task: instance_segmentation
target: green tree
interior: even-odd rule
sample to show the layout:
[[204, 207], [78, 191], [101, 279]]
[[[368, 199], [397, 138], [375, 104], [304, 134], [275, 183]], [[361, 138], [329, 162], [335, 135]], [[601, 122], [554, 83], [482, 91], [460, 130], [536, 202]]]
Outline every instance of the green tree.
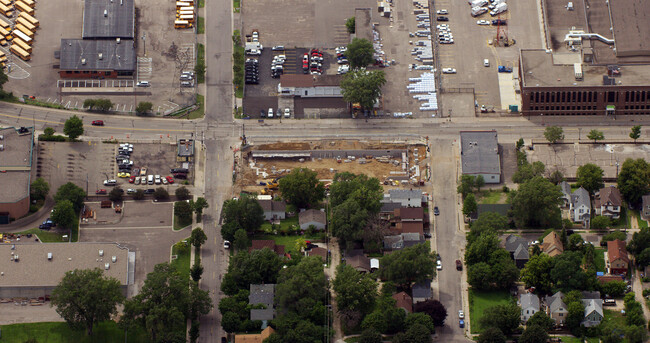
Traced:
[[30, 198], [33, 200], [44, 200], [49, 192], [50, 188], [49, 184], [41, 177], [39, 177], [33, 181], [30, 186]]
[[601, 285], [601, 289], [602, 293], [610, 296], [615, 298], [623, 296], [625, 293], [626, 288], [627, 284], [623, 281], [611, 281]]
[[207, 238], [207, 237], [204, 231], [199, 227], [198, 227], [194, 229], [193, 229], [190, 236], [189, 241], [195, 248], [199, 248], [206, 242]]
[[54, 135], [55, 131], [54, 129], [50, 127], [46, 127], [44, 130], [44, 134], [47, 136], [51, 136]]
[[566, 250], [576, 251], [581, 250], [584, 241], [581, 235], [579, 234], [573, 234], [568, 237], [568, 243], [566, 247]]
[[563, 129], [561, 127], [557, 126], [547, 126], [545, 130], [544, 135], [548, 142], [552, 143], [553, 144], [557, 143], [559, 141], [564, 139]]
[[643, 268], [649, 265], [650, 265], [650, 248], [646, 248], [643, 250], [636, 256], [635, 261], [636, 265]]
[[631, 131], [629, 135], [634, 141], [636, 144], [637, 139], [639, 139], [641, 135], [641, 125], [636, 125], [631, 128]]
[[489, 233], [500, 234], [504, 230], [508, 229], [508, 219], [504, 216], [498, 213], [494, 212], [482, 212], [477, 219], [477, 220], [470, 224], [470, 231], [467, 236], [467, 242], [470, 246], [474, 241], [477, 238], [484, 233]]
[[356, 24], [355, 17], [352, 17], [347, 19], [345, 24], [346, 26], [347, 32], [350, 34], [354, 34], [356, 29]]
[[141, 200], [145, 198], [145, 194], [143, 189], [137, 189], [135, 193], [132, 196], [134, 200]]
[[83, 206], [86, 193], [82, 188], [77, 186], [73, 182], [68, 182], [58, 188], [57, 192], [54, 197], [55, 203], [64, 200], [69, 200], [72, 204], [74, 208], [75, 212], [80, 211]]
[[226, 295], [232, 295], [237, 294], [240, 289], [248, 289], [250, 284], [263, 284], [277, 283], [278, 278], [278, 274], [283, 265], [283, 260], [273, 251], [267, 248], [259, 250], [255, 250], [251, 252], [244, 251], [240, 251], [235, 255], [230, 258], [228, 269], [222, 280], [221, 289]]
[[117, 313], [117, 306], [124, 300], [118, 279], [103, 275], [102, 269], [96, 268], [94, 269], [78, 269], [66, 272], [63, 278], [52, 292], [52, 306], [56, 306], [56, 311], [72, 328], [84, 327], [88, 335], [92, 335], [93, 327], [97, 323], [108, 320]]
[[492, 286], [492, 273], [491, 266], [484, 262], [480, 262], [475, 264], [469, 265], [467, 268], [467, 282], [473, 289], [482, 290], [490, 289]]
[[370, 71], [362, 68], [363, 69], [352, 70], [344, 75], [340, 85], [344, 101], [354, 104], [359, 104], [362, 109], [372, 109], [375, 103], [381, 94], [381, 88], [386, 82], [385, 73], [380, 70], [374, 70]]
[[203, 266], [199, 263], [194, 263], [190, 269], [190, 275], [193, 281], [198, 282], [201, 278], [202, 274], [204, 270]]
[[634, 233], [632, 239], [627, 245], [627, 250], [635, 255], [639, 255], [648, 247], [650, 247], [650, 228], [641, 228], [639, 231]]
[[475, 177], [471, 175], [462, 175], [460, 179], [460, 181], [457, 187], [457, 192], [461, 194], [464, 197], [473, 192], [473, 189], [475, 185]]
[[427, 328], [430, 334], [435, 333], [435, 327], [433, 321], [431, 317], [424, 313], [411, 313], [406, 316], [404, 323], [407, 330], [413, 326], [417, 324], [422, 325]]
[[417, 343], [432, 343], [432, 338], [428, 328], [421, 324], [414, 324], [405, 332], [408, 342]]
[[448, 314], [446, 309], [443, 304], [439, 301], [434, 299], [429, 299], [424, 301], [416, 303], [414, 306], [414, 311], [424, 313], [431, 317], [434, 326], [443, 326], [445, 321]]
[[249, 243], [248, 235], [244, 229], [239, 229], [235, 232], [234, 236], [234, 240], [233, 243], [235, 248], [239, 251], [243, 251], [244, 250], [248, 247]]
[[95, 102], [95, 107], [100, 111], [104, 112], [108, 112], [114, 105], [109, 99], [97, 99]]
[[473, 213], [477, 211], [478, 206], [476, 200], [476, 199], [473, 193], [471, 193], [467, 195], [463, 201], [463, 207], [462, 211], [465, 216], [468, 216]]
[[561, 192], [558, 186], [554, 185], [545, 178], [539, 176], [522, 183], [512, 199], [512, 209], [515, 222], [519, 227], [547, 227], [557, 225], [561, 221], [559, 204], [561, 204]]
[[333, 288], [336, 294], [336, 301], [339, 312], [351, 310], [358, 311], [364, 315], [368, 313], [373, 309], [375, 301], [377, 297], [377, 283], [367, 275], [361, 274], [351, 266], [346, 264], [338, 264], [336, 271], [336, 276], [333, 282]]
[[167, 190], [165, 188], [161, 187], [157, 187], [155, 190], [153, 195], [155, 200], [165, 200], [169, 199], [169, 194]]
[[294, 312], [300, 316], [309, 316], [311, 310], [318, 303], [322, 304], [325, 300], [328, 292], [327, 288], [328, 282], [323, 270], [322, 261], [319, 257], [310, 256], [304, 258], [297, 264], [281, 270], [276, 288], [276, 292], [275, 299], [280, 313]]
[[626, 328], [625, 333], [625, 337], [629, 343], [641, 343], [646, 341], [648, 337], [647, 330], [642, 326], [635, 325], [631, 325]]
[[62, 228], [69, 229], [73, 226], [76, 220], [76, 215], [72, 203], [68, 200], [63, 200], [56, 203], [53, 210], [51, 214], [51, 218], [58, 226]]
[[233, 199], [225, 201], [222, 210], [222, 214], [221, 214], [224, 224], [221, 231], [223, 237], [228, 240], [233, 241], [235, 232], [240, 228], [245, 230], [249, 233], [252, 233], [259, 229], [264, 221], [264, 212], [257, 200], [253, 197], [246, 195], [244, 195], [238, 199]]
[[237, 314], [236, 314], [232, 312], [226, 312], [222, 317], [221, 324], [224, 330], [229, 333], [233, 333], [239, 330], [239, 328], [241, 325], [242, 321]]
[[483, 176], [482, 175], [478, 175], [475, 179], [475, 186], [477, 187], [477, 191], [481, 192], [480, 191], [480, 188], [484, 186], [485, 185], [485, 181]]
[[298, 208], [307, 208], [314, 205], [324, 199], [325, 193], [324, 184], [318, 180], [317, 174], [316, 172], [306, 168], [294, 168], [290, 174], [279, 180], [279, 188], [284, 199]]
[[482, 262], [485, 262], [489, 264], [491, 257], [492, 259], [493, 254], [498, 253], [500, 242], [499, 238], [493, 233], [485, 233], [480, 236], [471, 244], [467, 246], [465, 253], [465, 261], [467, 265], [471, 265]]
[[593, 230], [604, 230], [608, 228], [611, 224], [611, 219], [608, 217], [600, 215], [593, 218], [590, 223], [590, 228]]
[[430, 247], [428, 242], [424, 242], [392, 253], [384, 256], [381, 260], [380, 276], [384, 279], [388, 280], [409, 289], [414, 282], [420, 282], [435, 277], [435, 253], [430, 252]]
[[501, 330], [495, 327], [489, 327], [482, 330], [481, 334], [478, 336], [477, 343], [506, 343], [506, 339], [505, 335], [501, 331]]
[[197, 216], [197, 220], [200, 221], [199, 219], [202, 217], [202, 213], [204, 209], [209, 207], [209, 205], [206, 199], [202, 197], [198, 197], [194, 203], [193, 205], [193, 209]]
[[594, 164], [590, 163], [578, 167], [577, 172], [577, 185], [584, 188], [592, 194], [604, 186], [603, 179], [604, 172], [601, 168]]
[[65, 123], [63, 132], [73, 141], [84, 133], [83, 122], [80, 118], [74, 115], [68, 119]]
[[638, 207], [641, 201], [641, 197], [650, 192], [650, 166], [644, 159], [640, 158], [635, 160], [628, 158], [623, 164], [617, 180], [618, 188], [624, 199], [630, 205], [634, 207]]
[[361, 343], [381, 343], [383, 342], [381, 333], [372, 327], [371, 327], [361, 332], [358, 342]]
[[174, 203], [174, 215], [177, 216], [182, 226], [183, 225], [187, 225], [191, 224], [192, 220], [192, 212], [190, 204], [185, 201], [179, 201]]
[[521, 280], [525, 283], [526, 287], [535, 287], [538, 292], [543, 293], [550, 293], [553, 287], [550, 274], [554, 266], [554, 260], [548, 254], [540, 254], [532, 256], [521, 271]]
[[109, 192], [108, 196], [111, 201], [116, 202], [121, 202], [123, 199], [123, 190], [120, 186], [116, 186]]
[[526, 163], [519, 165], [517, 171], [514, 173], [512, 178], [513, 182], [521, 184], [537, 176], [543, 176], [545, 169], [545, 165], [540, 161], [536, 161], [532, 163]]
[[175, 196], [176, 196], [178, 200], [187, 200], [191, 198], [191, 194], [189, 190], [184, 186], [181, 186], [175, 190]]
[[582, 254], [578, 251], [565, 251], [564, 253], [553, 258], [555, 263], [550, 275], [555, 288], [559, 289], [565, 292], [572, 290], [581, 290], [592, 289], [597, 285], [595, 271], [586, 271], [582, 269]]
[[362, 322], [361, 326], [364, 330], [373, 329], [380, 332], [387, 332], [387, 323], [383, 313], [375, 311], [365, 317]]
[[549, 338], [549, 336], [546, 330], [540, 326], [536, 325], [527, 325], [519, 340], [522, 343], [546, 343]]
[[362, 38], [353, 38], [352, 42], [347, 46], [347, 50], [346, 55], [350, 63], [351, 68], [354, 69], [364, 68], [368, 65], [374, 63], [374, 48], [371, 42], [366, 39]]
[[84, 108], [88, 108], [89, 111], [94, 109], [93, 108], [96, 106], [96, 100], [94, 99], [85, 99], [83, 105]]
[[595, 144], [596, 142], [604, 139], [604, 135], [602, 131], [595, 129], [593, 129], [588, 133], [587, 138], [593, 140]]
[[544, 331], [548, 332], [553, 329], [555, 325], [555, 321], [551, 318], [543, 311], [540, 311], [535, 313], [532, 317], [530, 317], [526, 323], [527, 326], [538, 326], [544, 329]]
[[136, 107], [136, 114], [140, 115], [145, 114], [149, 112], [153, 109], [153, 104], [150, 102], [139, 102], [137, 106]]
[[483, 316], [479, 319], [479, 324], [481, 328], [495, 327], [501, 330], [505, 334], [511, 334], [519, 325], [520, 321], [521, 309], [515, 304], [498, 305], [487, 308], [483, 313]]
[[559, 170], [556, 169], [550, 174], [549, 179], [552, 183], [557, 185], [561, 183], [561, 182], [565, 180], [563, 173]]
[[619, 230], [615, 230], [605, 235], [601, 238], [601, 242], [605, 242], [612, 241], [617, 239], [622, 241], [626, 241], [628, 235], [624, 232]]

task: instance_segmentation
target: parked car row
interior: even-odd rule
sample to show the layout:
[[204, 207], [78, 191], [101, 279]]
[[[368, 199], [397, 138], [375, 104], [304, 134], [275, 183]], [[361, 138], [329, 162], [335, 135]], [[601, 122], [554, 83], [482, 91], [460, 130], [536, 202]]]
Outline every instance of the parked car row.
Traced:
[[245, 63], [245, 83], [248, 84], [258, 84], [259, 82], [259, 61], [256, 59], [247, 59]]
[[[488, 12], [489, 11], [490, 15], [493, 16], [503, 13], [508, 9], [507, 5], [506, 0], [468, 0], [471, 10], [470, 14], [474, 17], [476, 17]], [[476, 24], [483, 25], [490, 25], [488, 24], [482, 23], [486, 21], [480, 21]]]
[[282, 54], [283, 55], [278, 55], [274, 56], [271, 66], [271, 74], [272, 78], [279, 78], [281, 74], [282, 75], [284, 71], [283, 67], [286, 60], [286, 55]]
[[453, 35], [450, 28], [448, 24], [438, 24], [436, 28], [437, 28], [438, 33], [438, 37], [440, 44], [454, 44]]
[[304, 53], [302, 61], [302, 68], [304, 73], [307, 74], [311, 73], [313, 75], [321, 75], [323, 71], [322, 67], [324, 59], [322, 51], [317, 49], [311, 49], [309, 53]]
[[345, 74], [350, 71], [350, 66], [347, 58], [345, 55], [347, 51], [347, 47], [343, 46], [339, 47], [338, 46], [335, 50], [337, 58], [337, 64], [339, 64], [337, 72], [339, 74]]
[[[260, 111], [260, 117], [263, 118], [267, 118], [271, 119], [274, 118], [274, 110], [273, 108], [269, 108], [267, 112], [263, 110]], [[289, 118], [291, 112], [290, 108], [286, 108], [283, 110], [279, 108], [277, 110], [276, 115], [279, 119], [283, 114], [285, 118]]]

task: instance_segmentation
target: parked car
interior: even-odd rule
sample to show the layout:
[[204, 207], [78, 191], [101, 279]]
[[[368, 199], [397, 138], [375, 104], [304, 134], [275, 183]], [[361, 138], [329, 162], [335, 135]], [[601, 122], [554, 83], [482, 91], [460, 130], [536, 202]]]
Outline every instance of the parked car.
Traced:
[[447, 74], [454, 74], [456, 73], [456, 69], [454, 68], [443, 68], [442, 71], [442, 73]]
[[129, 179], [129, 183], [134, 183], [136, 178], [136, 176], [131, 176]]
[[464, 313], [462, 310], [459, 310], [458, 313], [458, 317], [459, 319], [463, 319], [465, 318]]
[[432, 238], [432, 235], [429, 233], [424, 233], [424, 237], [427, 238]]
[[436, 216], [440, 214], [439, 208], [436, 206], [434, 208], [434, 215], [436, 215]]
[[98, 189], [97, 191], [96, 189], [96, 194], [100, 195], [103, 194], [107, 194], [107, 190], [105, 189]]
[[448, 11], [445, 9], [440, 9], [442, 10], [438, 10], [435, 12], [439, 15], [448, 15]]
[[435, 19], [438, 21], [449, 21], [449, 18], [444, 16], [439, 16]]
[[98, 126], [103, 126], [104, 124], [105, 123], [101, 120], [96, 120], [92, 121], [91, 125]]
[[136, 190], [134, 189], [127, 189], [127, 193], [126, 191], [127, 194], [132, 194], [136, 193]]
[[462, 267], [463, 268], [461, 260], [456, 260], [456, 269], [460, 271], [462, 271]]
[[274, 46], [272, 47], [272, 51], [284, 51], [285, 49], [285, 47], [281, 45], [277, 45], [279, 46]]
[[225, 249], [229, 249], [231, 245], [229, 241], [228, 240], [224, 240], [224, 247]]
[[463, 319], [460, 319], [459, 322], [459, 326], [460, 328], [464, 328], [465, 324]]
[[440, 260], [439, 260], [435, 262], [437, 263], [436, 268], [438, 271], [442, 270], [442, 264]]
[[149, 81], [139, 81], [137, 84], [138, 87], [150, 87], [150, 85]]
[[174, 182], [174, 178], [171, 176], [166, 176], [166, 180], [167, 178], [168, 183], [173, 184]]
[[113, 179], [109, 180], [104, 180], [103, 183], [105, 186], [113, 186], [117, 185], [117, 181]]
[[490, 25], [490, 22], [486, 20], [478, 20], [477, 23], [477, 25]]

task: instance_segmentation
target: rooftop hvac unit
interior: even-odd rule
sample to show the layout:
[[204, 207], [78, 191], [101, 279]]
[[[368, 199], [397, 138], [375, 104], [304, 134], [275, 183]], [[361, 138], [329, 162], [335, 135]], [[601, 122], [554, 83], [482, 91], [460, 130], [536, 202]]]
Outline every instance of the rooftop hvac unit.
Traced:
[[0, 135], [0, 140], [3, 140], [4, 138], [4, 136], [2, 135]]
[[81, 60], [82, 65], [85, 65], [86, 64], [86, 60], [87, 59], [83, 58]]
[[4, 145], [0, 145], [0, 151], [4, 151]]
[[119, 37], [117, 38], [116, 39], [116, 44], [120, 44], [121, 40]]
[[104, 251], [103, 250], [99, 250], [99, 256], [102, 257], [103, 257], [104, 253]]
[[15, 255], [14, 257], [14, 261], [17, 262], [19, 262], [19, 255]]
[[47, 259], [51, 261], [53, 257], [53, 255], [51, 252], [47, 254]]
[[98, 59], [101, 60], [103, 59], [103, 54], [101, 53], [98, 54]]
[[104, 10], [104, 17], [107, 17], [108, 13], [107, 14], [107, 10]]
[[117, 260], [117, 256], [112, 256], [112, 259], [111, 259], [114, 264]]

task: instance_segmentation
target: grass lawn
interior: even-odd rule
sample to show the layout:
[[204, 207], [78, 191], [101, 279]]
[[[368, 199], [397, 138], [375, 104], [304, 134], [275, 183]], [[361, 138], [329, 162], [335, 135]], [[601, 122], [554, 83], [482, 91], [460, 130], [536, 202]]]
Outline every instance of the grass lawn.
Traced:
[[200, 8], [204, 8], [205, 6], [205, 0], [199, 0], [198, 3], [198, 7]]
[[193, 224], [192, 223], [191, 220], [189, 223], [183, 222], [177, 217], [179, 216], [174, 216], [174, 218], [173, 229], [177, 231], [182, 229], [189, 225]]
[[1, 327], [2, 331], [2, 336], [0, 342], [7, 343], [22, 343], [33, 337], [38, 343], [64, 343], [68, 342], [85, 343], [142, 342], [147, 342], [148, 338], [144, 330], [138, 329], [133, 329], [128, 332], [126, 341], [124, 335], [124, 330], [120, 329], [114, 321], [107, 321], [99, 324], [94, 327], [92, 336], [87, 336], [84, 330], [73, 330], [64, 322], [46, 322], [5, 325]]
[[56, 242], [62, 242], [64, 241], [62, 237], [64, 234], [42, 230], [37, 228], [33, 228], [35, 229], [32, 229], [16, 233], [19, 234], [24, 235], [29, 234], [33, 234], [37, 235], [40, 240], [45, 243]]
[[265, 239], [274, 240], [277, 245], [285, 245], [285, 253], [297, 252], [295, 248], [295, 243], [298, 238], [304, 238], [305, 240], [318, 239], [321, 237], [319, 236], [297, 235], [284, 236], [280, 235], [265, 235], [261, 236], [257, 236], [252, 239]]
[[469, 289], [470, 308], [471, 332], [473, 334], [479, 334], [481, 330], [478, 323], [486, 309], [492, 306], [503, 304], [509, 304], [512, 300], [512, 298], [508, 292], [504, 291], [494, 291], [490, 292], [480, 291], [476, 291]]
[[198, 94], [196, 96], [196, 102], [198, 106], [198, 108], [188, 114], [187, 119], [196, 119], [203, 118], [204, 116], [204, 105], [205, 101], [204, 99], [204, 95]]
[[196, 19], [198, 19], [197, 26], [197, 33], [200, 34], [204, 34], [205, 32], [205, 18], [204, 18], [200, 16]]
[[[283, 220], [281, 220], [280, 225], [280, 229], [279, 227], [278, 232], [280, 232], [284, 230], [289, 230], [293, 225], [298, 226], [299, 226], [299, 218], [296, 214], [296, 216], [287, 218]], [[261, 230], [264, 232], [270, 233], [272, 228], [271, 223], [267, 222], [264, 222], [261, 227]]]
[[172, 260], [171, 264], [176, 267], [176, 268], [181, 274], [189, 279], [190, 275], [191, 251], [191, 245], [188, 243], [186, 244], [182, 241], [175, 244], [172, 248], [172, 255], [176, 255], [177, 257], [176, 259]]
[[635, 210], [631, 210], [630, 212], [632, 212], [636, 218], [637, 222], [639, 228], [646, 228], [648, 227], [648, 223], [647, 221], [642, 219], [640, 214], [639, 211]]
[[604, 255], [605, 249], [601, 248], [598, 248], [594, 249], [594, 263], [596, 270], [596, 271], [605, 272], [606, 270]]
[[480, 198], [479, 203], [482, 204], [495, 204], [500, 203], [501, 198], [503, 193], [502, 192], [490, 191], [484, 191], [480, 193]]
[[[582, 342], [581, 338], [570, 336], [561, 336], [562, 342], [569, 343], [582, 343]], [[591, 338], [586, 338], [587, 342], [590, 343], [597, 343], [599, 342], [599, 338], [593, 337]]]
[[631, 224], [630, 212], [626, 210], [626, 206], [621, 206], [621, 215], [619, 219], [617, 220], [613, 220], [612, 223], [611, 228], [615, 229], [630, 228]]
[[603, 310], [604, 314], [604, 317], [602, 322], [601, 323], [602, 327], [608, 326], [607, 325], [607, 323], [614, 323], [615, 326], [620, 327], [625, 327], [626, 325], [625, 317], [618, 311], [610, 310]]
[[241, 0], [233, 0], [233, 9], [235, 13], [239, 13], [240, 12], [241, 4]]
[[[197, 55], [197, 65], [201, 65], [205, 66], [205, 46], [202, 44], [198, 44]], [[195, 76], [197, 76], [197, 83], [201, 84], [205, 82], [205, 73], [199, 73]]]

